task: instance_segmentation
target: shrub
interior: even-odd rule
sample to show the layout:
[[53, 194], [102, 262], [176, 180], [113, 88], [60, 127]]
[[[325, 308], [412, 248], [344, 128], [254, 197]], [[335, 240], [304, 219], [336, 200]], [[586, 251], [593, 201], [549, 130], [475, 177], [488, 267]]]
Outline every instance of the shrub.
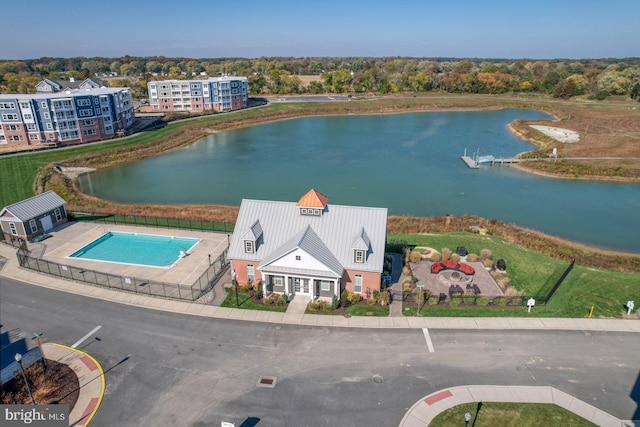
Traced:
[[377, 304], [377, 303], [376, 299], [372, 298], [371, 298], [367, 300], [367, 304], [370, 306], [373, 306]]
[[487, 268], [489, 268], [493, 267], [493, 263], [491, 259], [484, 259], [482, 262], [483, 266]]
[[278, 301], [278, 305], [282, 306], [287, 305], [288, 301], [288, 297], [286, 294], [282, 294], [279, 300]]
[[499, 297], [495, 297], [492, 302], [493, 305], [502, 306], [506, 306], [508, 301], [506, 297], [498, 296]]
[[510, 297], [520, 296], [524, 293], [522, 291], [518, 291], [518, 290], [512, 287], [506, 287], [508, 288], [504, 291], [505, 295], [505, 296]]
[[505, 292], [509, 289], [510, 285], [510, 280], [508, 277], [504, 277], [496, 281], [500, 289], [504, 292]]
[[273, 293], [264, 299], [264, 304], [273, 305], [277, 304], [280, 299], [281, 299], [281, 295], [279, 294]]
[[476, 298], [474, 294], [464, 294], [462, 298], [464, 303], [467, 304], [474, 304], [476, 300]]
[[439, 296], [437, 295], [430, 295], [428, 299], [428, 304], [431, 305], [437, 305], [439, 302]]
[[456, 261], [460, 261], [460, 257], [457, 253], [453, 253], [450, 258], [452, 260]]
[[356, 294], [352, 292], [347, 289], [345, 289], [342, 294], [342, 298], [345, 302], [345, 306], [347, 307], [352, 305], [358, 302], [362, 299], [362, 295]]
[[476, 262], [478, 259], [478, 255], [474, 253], [469, 253], [466, 258], [468, 262]]
[[489, 302], [489, 300], [487, 296], [478, 296], [476, 299], [476, 305], [481, 306], [487, 306]]
[[450, 303], [449, 303], [451, 307], [458, 307], [462, 302], [462, 297], [461, 297], [455, 296], [457, 297], [451, 297], [450, 299]]
[[332, 301], [332, 310], [335, 310], [339, 308], [340, 306], [340, 299], [336, 296], [334, 294]]
[[421, 261], [421, 257], [422, 257], [421, 253], [417, 251], [412, 251], [414, 252], [411, 252], [409, 257], [410, 261], [411, 262], [416, 263]]
[[451, 259], [452, 251], [448, 248], [443, 248], [441, 253], [442, 257], [441, 259], [444, 260], [449, 260]]
[[406, 292], [411, 292], [412, 288], [412, 284], [411, 279], [408, 278], [403, 281], [403, 291]]
[[388, 291], [384, 291], [380, 293], [379, 297], [379, 301], [382, 306], [389, 305], [391, 298], [391, 293]]
[[492, 255], [492, 254], [491, 250], [484, 248], [486, 249], [482, 249], [480, 253], [480, 258], [483, 260], [487, 260], [491, 259]]
[[430, 259], [433, 262], [437, 262], [442, 260], [442, 256], [439, 252], [435, 251], [431, 254]]
[[410, 276], [412, 273], [411, 269], [408, 264], [403, 267], [402, 274], [406, 276]]

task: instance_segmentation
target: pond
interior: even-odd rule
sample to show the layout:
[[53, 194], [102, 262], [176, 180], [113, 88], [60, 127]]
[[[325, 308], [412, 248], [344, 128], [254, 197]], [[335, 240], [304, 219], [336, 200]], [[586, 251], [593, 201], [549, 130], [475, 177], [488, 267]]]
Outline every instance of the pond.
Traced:
[[640, 186], [636, 184], [552, 179], [529, 174], [508, 166], [484, 166], [479, 169], [469, 169], [460, 159], [464, 152], [507, 157], [534, 148], [509, 132], [507, 125], [516, 119], [553, 119], [546, 114], [535, 110], [505, 109], [495, 111], [406, 113], [389, 115], [314, 117], [275, 122], [212, 135], [182, 150], [81, 176], [78, 183], [82, 191], [105, 199], [127, 203], [239, 205], [243, 198], [294, 201], [311, 188], [321, 191], [335, 204], [387, 207], [390, 214], [423, 216], [467, 214], [502, 220], [594, 246], [640, 253]]

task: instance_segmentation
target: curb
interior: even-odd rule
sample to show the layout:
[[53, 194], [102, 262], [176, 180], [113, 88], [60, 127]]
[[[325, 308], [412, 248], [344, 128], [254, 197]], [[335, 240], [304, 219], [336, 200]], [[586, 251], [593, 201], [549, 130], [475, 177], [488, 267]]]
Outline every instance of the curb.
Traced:
[[[80, 393], [76, 405], [70, 413], [69, 416], [70, 425], [79, 426], [86, 426], [91, 421], [98, 409], [102, 401], [105, 390], [105, 381], [104, 372], [101, 366], [97, 360], [86, 352], [62, 344], [52, 343], [49, 345], [71, 352], [72, 356], [68, 358], [64, 357], [53, 358], [53, 360], [66, 364], [73, 369], [77, 376], [80, 383], [79, 389]], [[97, 390], [92, 390], [86, 386], [94, 381], [98, 376], [100, 379], [100, 390], [96, 393]], [[87, 401], [84, 405], [82, 401]], [[97, 373], [97, 377], [93, 375]]]

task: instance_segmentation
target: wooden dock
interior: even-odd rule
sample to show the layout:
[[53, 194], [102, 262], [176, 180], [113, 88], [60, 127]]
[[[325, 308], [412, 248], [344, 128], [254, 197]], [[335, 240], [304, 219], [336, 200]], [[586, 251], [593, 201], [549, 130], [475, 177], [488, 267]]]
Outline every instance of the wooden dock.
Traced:
[[469, 168], [476, 169], [480, 168], [479, 167], [476, 161], [470, 157], [469, 157], [465, 155], [460, 158], [466, 163], [466, 164]]

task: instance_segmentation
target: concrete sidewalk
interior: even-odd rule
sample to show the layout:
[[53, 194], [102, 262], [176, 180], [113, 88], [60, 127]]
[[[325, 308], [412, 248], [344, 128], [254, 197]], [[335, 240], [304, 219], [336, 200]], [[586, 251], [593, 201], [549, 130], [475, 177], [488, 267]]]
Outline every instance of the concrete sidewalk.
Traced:
[[105, 389], [105, 382], [104, 373], [101, 366], [95, 359], [85, 352], [66, 346], [59, 344], [43, 343], [42, 349], [46, 358], [52, 360], [68, 365], [77, 375], [79, 382], [79, 396], [75, 406], [70, 412], [69, 417], [69, 424], [76, 426], [84, 426], [88, 424], [96, 412], [102, 400]]
[[[411, 328], [483, 330], [577, 330], [631, 332], [640, 333], [640, 321], [628, 319], [546, 318], [528, 317], [524, 318], [479, 318], [437, 317], [408, 317], [394, 311], [390, 317], [367, 317], [355, 316], [351, 317], [304, 314], [297, 314], [228, 308], [218, 306], [171, 300], [103, 288], [70, 281], [20, 268], [14, 248], [0, 243], [0, 255], [8, 259], [0, 271], [0, 275], [34, 285], [122, 304], [169, 312], [215, 318], [313, 326], [362, 328]], [[216, 296], [224, 294], [223, 280], [213, 289]]]
[[[579, 400], [568, 394], [551, 387], [503, 386], [484, 386], [468, 385], [441, 390], [424, 397], [413, 405], [406, 413], [398, 426], [403, 427], [426, 427], [440, 413], [451, 408], [462, 404], [480, 402], [511, 402], [555, 404], [599, 426], [608, 427], [632, 427], [638, 425], [631, 421], [624, 421], [602, 411], [583, 401]], [[476, 413], [471, 413], [473, 418]]]

